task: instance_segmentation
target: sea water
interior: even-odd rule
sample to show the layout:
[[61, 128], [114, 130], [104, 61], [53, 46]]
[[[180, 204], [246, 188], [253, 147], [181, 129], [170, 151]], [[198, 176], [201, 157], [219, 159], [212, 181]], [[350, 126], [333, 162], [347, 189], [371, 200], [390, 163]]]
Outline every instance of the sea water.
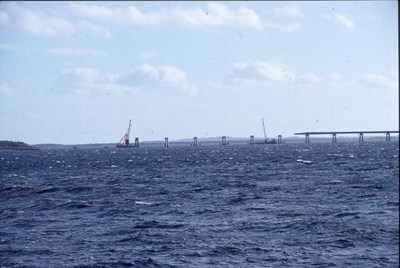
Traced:
[[37, 151], [0, 151], [0, 267], [7, 267], [399, 267], [399, 144], [395, 142], [365, 142], [361, 143], [330, 143], [180, 147], [81, 149], [76, 150], [56, 149]]

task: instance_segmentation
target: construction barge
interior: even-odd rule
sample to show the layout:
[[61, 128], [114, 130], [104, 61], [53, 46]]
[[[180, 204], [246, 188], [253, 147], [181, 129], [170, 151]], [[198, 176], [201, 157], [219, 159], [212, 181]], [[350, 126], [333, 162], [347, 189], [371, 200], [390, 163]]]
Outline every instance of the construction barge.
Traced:
[[128, 129], [127, 131], [124, 135], [120, 140], [116, 146], [118, 148], [126, 148], [139, 147], [139, 138], [135, 138], [135, 142], [132, 146], [132, 144], [130, 144], [130, 134], [131, 124], [131, 120], [130, 118], [129, 123]]

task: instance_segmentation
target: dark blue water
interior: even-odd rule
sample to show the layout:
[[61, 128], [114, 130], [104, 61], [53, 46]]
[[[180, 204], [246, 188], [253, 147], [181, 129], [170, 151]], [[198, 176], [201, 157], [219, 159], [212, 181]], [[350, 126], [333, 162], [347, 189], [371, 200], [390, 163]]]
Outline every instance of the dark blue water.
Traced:
[[114, 149], [57, 150], [13, 152], [0, 151], [0, 263], [2, 267], [281, 267], [399, 267], [399, 144], [395, 142], [366, 142], [364, 143], [326, 143], [212, 147], [189, 147]]

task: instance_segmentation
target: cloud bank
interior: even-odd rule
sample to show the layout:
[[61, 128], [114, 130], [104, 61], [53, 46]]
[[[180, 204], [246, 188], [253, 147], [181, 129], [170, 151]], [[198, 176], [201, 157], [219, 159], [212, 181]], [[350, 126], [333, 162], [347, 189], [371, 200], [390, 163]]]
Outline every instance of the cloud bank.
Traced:
[[121, 77], [118, 82], [126, 85], [132, 87], [138, 86], [143, 87], [149, 89], [153, 88], [158, 89], [164, 89], [177, 90], [184, 93], [195, 94], [198, 90], [196, 86], [188, 81], [187, 76], [185, 72], [179, 68], [174, 66], [156, 66], [145, 63], [138, 68], [134, 71], [127, 74]]
[[303, 16], [302, 12], [298, 7], [283, 6], [274, 10], [275, 14], [284, 19], [284, 21], [279, 20], [273, 21], [266, 19], [261, 19], [258, 13], [254, 10], [250, 8], [242, 6], [237, 8], [230, 8], [221, 3], [209, 2], [205, 8], [184, 8], [180, 7], [168, 8], [162, 8], [150, 11], [141, 10], [134, 5], [130, 5], [126, 7], [115, 7], [113, 8], [98, 4], [73, 2], [69, 4], [66, 13], [59, 13], [49, 10], [44, 10], [25, 5], [20, 5], [14, 2], [10, 2], [5, 4], [3, 9], [0, 13], [0, 26], [14, 29], [16, 28], [27, 32], [36, 36], [45, 37], [73, 36], [78, 34], [91, 37], [111, 38], [111, 32], [106, 28], [97, 23], [107, 23], [115, 25], [140, 26], [155, 26], [174, 25], [182, 28], [201, 29], [207, 29], [219, 27], [237, 27], [248, 28], [258, 30], [273, 29], [288, 32], [300, 29], [300, 23], [293, 21], [287, 22], [286, 19], [297, 19]]
[[88, 18], [115, 23], [127, 25], [159, 25], [167, 23], [175, 23], [187, 27], [203, 28], [204, 27], [216, 27], [230, 24], [231, 25], [248, 27], [260, 29], [262, 26], [261, 20], [255, 11], [246, 7], [240, 7], [236, 10], [231, 9], [222, 4], [216, 3], [208, 3], [206, 9], [196, 8], [185, 9], [181, 8], [163, 9], [148, 12], [142, 11], [132, 5], [125, 8], [110, 8], [93, 4], [79, 4], [73, 3], [71, 8], [75, 13]]
[[178, 67], [172, 66], [155, 66], [145, 63], [147, 64], [143, 64], [133, 71], [125, 74], [114, 74], [103, 72], [94, 68], [81, 67], [64, 70], [60, 76], [59, 83], [68, 89], [71, 89], [79, 93], [88, 93], [96, 91], [110, 92], [108, 91], [122, 92], [132, 90], [167, 90], [171, 92], [180, 92], [186, 94], [196, 94], [198, 90], [197, 86], [188, 81], [186, 73]]
[[71, 36], [79, 34], [84, 34], [85, 36], [106, 37], [110, 37], [111, 35], [107, 29], [98, 25], [84, 21], [73, 22], [72, 21], [53, 14], [49, 16], [48, 12], [39, 9], [27, 8], [14, 2], [11, 2], [4, 4], [3, 9], [0, 13], [0, 27], [14, 29], [19, 29], [39, 37], [50, 37]]
[[261, 61], [251, 61], [249, 62], [235, 63], [233, 66], [233, 72], [232, 77], [234, 81], [241, 82], [239, 81], [250, 82], [265, 81], [285, 83], [288, 82], [293, 82], [296, 78], [294, 72], [290, 70], [279, 65], [267, 62]]

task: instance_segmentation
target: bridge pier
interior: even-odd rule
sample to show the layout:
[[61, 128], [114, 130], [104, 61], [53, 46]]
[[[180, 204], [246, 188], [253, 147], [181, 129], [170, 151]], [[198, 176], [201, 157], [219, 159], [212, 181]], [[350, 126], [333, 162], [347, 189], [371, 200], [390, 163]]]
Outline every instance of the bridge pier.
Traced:
[[198, 146], [198, 138], [196, 137], [194, 137], [192, 146]]
[[336, 133], [333, 133], [332, 136], [332, 143], [336, 143], [337, 142]]
[[305, 143], [310, 143], [309, 135], [308, 132], [305, 136]]
[[364, 142], [363, 135], [363, 133], [359, 133], [359, 142]]
[[169, 147], [169, 144], [168, 137], [165, 137], [164, 141], [165, 139], [164, 143], [164, 147]]
[[254, 137], [252, 134], [250, 137], [250, 142], [249, 143], [250, 145], [254, 145], [255, 143]]
[[282, 135], [278, 135], [278, 139], [277, 143], [279, 144], [283, 143], [282, 140]]
[[227, 145], [228, 143], [227, 144], [226, 136], [223, 136], [222, 139], [222, 145]]
[[139, 138], [137, 137], [135, 138], [134, 147], [139, 147]]
[[386, 134], [386, 141], [389, 141], [390, 143], [390, 134], [388, 131]]

